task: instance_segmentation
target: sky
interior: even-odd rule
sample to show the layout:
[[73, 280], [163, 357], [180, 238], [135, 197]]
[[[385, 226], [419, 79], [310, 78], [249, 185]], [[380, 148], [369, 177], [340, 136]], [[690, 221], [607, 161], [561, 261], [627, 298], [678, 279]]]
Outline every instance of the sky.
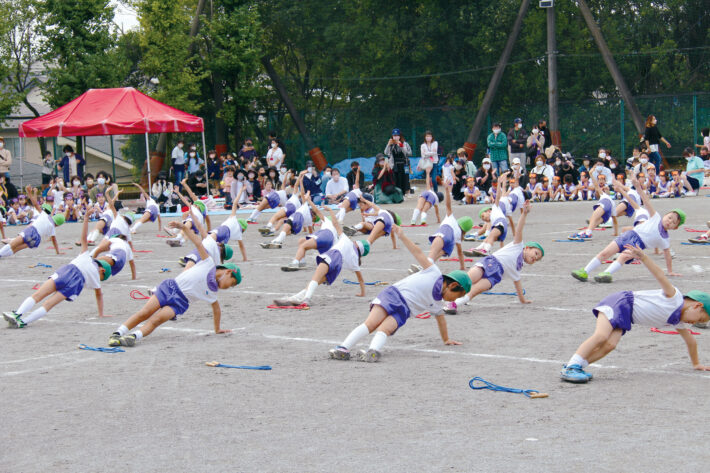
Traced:
[[134, 28], [138, 26], [137, 14], [134, 10], [127, 6], [122, 2], [115, 0], [111, 2], [116, 6], [116, 11], [114, 21], [118, 27], [124, 31]]

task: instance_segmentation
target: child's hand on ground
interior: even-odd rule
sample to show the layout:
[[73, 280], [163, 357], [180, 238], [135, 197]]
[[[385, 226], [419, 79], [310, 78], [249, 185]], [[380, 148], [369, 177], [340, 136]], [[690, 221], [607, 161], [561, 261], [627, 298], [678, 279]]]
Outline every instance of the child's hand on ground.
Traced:
[[710, 371], [710, 366], [706, 366], [699, 364], [697, 364], [693, 366], [695, 370], [704, 371]]
[[462, 343], [460, 342], [449, 339], [444, 342], [445, 345], [462, 345]]
[[682, 277], [682, 274], [674, 272], [669, 272], [666, 274], [670, 277]]
[[232, 330], [230, 329], [220, 329], [214, 332], [217, 334], [221, 334], [232, 333]]
[[523, 298], [519, 298], [520, 303], [523, 304], [529, 304], [533, 302], [532, 300]]

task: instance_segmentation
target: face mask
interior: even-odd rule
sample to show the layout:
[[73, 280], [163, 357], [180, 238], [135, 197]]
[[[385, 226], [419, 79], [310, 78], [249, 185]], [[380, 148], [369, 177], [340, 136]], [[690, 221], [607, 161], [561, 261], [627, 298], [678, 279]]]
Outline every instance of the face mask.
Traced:
[[515, 123], [515, 128], [516, 130], [521, 128], [522, 125], [518, 123], [516, 125]]
[[184, 145], [182, 143], [178, 143], [178, 145], [177, 145], [179, 149], [182, 149]]
[[606, 153], [604, 152], [600, 152], [598, 156], [600, 157], [598, 158], [604, 159], [606, 157]]
[[240, 174], [237, 179], [240, 181], [243, 181], [244, 179], [244, 175], [242, 175]]
[[456, 170], [460, 170], [462, 168], [461, 164], [457, 162], [454, 166]]
[[[331, 172], [327, 171], [323, 174], [327, 177], [330, 177], [331, 176]], [[333, 179], [337, 181], [337, 177], [339, 176], [333, 176]]]
[[492, 130], [495, 135], [496, 133], [496, 135], [500, 133], [500, 129], [499, 128], [495, 128]]
[[314, 168], [312, 167], [308, 167], [307, 169], [308, 173], [313, 173]]
[[611, 170], [616, 169], [617, 166], [615, 164], [611, 164], [610, 167]]
[[73, 183], [74, 186], [76, 186], [80, 185], [80, 181], [76, 180], [74, 180]]
[[542, 167], [543, 165], [543, 161], [537, 161], [536, 163], [538, 167]]
[[531, 131], [533, 132], [531, 133], [536, 134], [540, 131], [536, 128]]
[[273, 143], [272, 142], [271, 147], [275, 149], [278, 145], [277, 143]]
[[555, 163], [558, 167], [559, 166], [561, 165], [561, 161], [560, 160], [556, 160]]
[[93, 185], [93, 180], [91, 179], [87, 179], [86, 181], [86, 185], [89, 186]]
[[285, 174], [287, 172], [287, 168], [281, 168], [280, 171]]
[[640, 163], [642, 164], [646, 164], [648, 163], [648, 159], [642, 158], [644, 159], [640, 159]]
[[65, 154], [66, 157], [69, 157], [70, 155], [69, 151], [68, 153], [67, 151]]
[[106, 183], [106, 179], [101, 177], [97, 179], [97, 183], [100, 185], [104, 185]]
[[194, 152], [190, 152], [189, 155], [191, 157], [195, 157], [196, 155], [196, 153]]
[[4, 148], [4, 143], [1, 143], [0, 141], [0, 149]]
[[490, 164], [483, 164], [483, 167], [485, 170], [489, 170], [491, 166]]

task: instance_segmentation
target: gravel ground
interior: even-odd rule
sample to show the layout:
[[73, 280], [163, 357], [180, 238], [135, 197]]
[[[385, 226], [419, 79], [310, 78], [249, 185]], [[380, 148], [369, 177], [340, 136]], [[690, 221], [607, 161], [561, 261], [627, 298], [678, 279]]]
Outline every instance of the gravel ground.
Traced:
[[[407, 471], [705, 471], [710, 461], [706, 446], [710, 373], [693, 372], [682, 339], [637, 328], [624, 337], [617, 350], [592, 369], [596, 379], [584, 386], [561, 383], [558, 370], [594, 328], [593, 305], [612, 291], [658, 287], [643, 266], [624, 267], [612, 285], [577, 282], [568, 273], [584, 264], [612, 238], [610, 230], [595, 232], [594, 240], [582, 243], [553, 242], [581, 226], [591, 211], [590, 203], [535, 204], [524, 233], [545, 245], [546, 258], [523, 271], [523, 284], [533, 304], [522, 307], [514, 296], [482, 296], [448, 321], [450, 335], [464, 345], [443, 346], [434, 320], [411, 319], [387, 344], [380, 364], [330, 361], [326, 352], [367, 316], [369, 300], [382, 288], [369, 286], [366, 299], [355, 296], [358, 287], [339, 283], [318, 289], [310, 311], [267, 310], [274, 296], [297, 292], [309, 281], [314, 261], [305, 272], [283, 273], [278, 269], [295, 254], [296, 237], [289, 237], [283, 250], [263, 250], [257, 245], [264, 240], [251, 225], [245, 237], [249, 260], [240, 264], [245, 278], [238, 288], [222, 292], [223, 326], [234, 330], [230, 335], [213, 334], [210, 307], [200, 302], [125, 353], [109, 354], [77, 350], [78, 343], [102, 347], [115, 328], [144, 303], [128, 297], [132, 288], [145, 292], [167, 276], [175, 277], [180, 269], [175, 260], [190, 249], [170, 248], [156, 234], [156, 224], [143, 225], [135, 239], [136, 248], [152, 252], [136, 254], [139, 279], [131, 282], [129, 269], [104, 284], [107, 318], [98, 319], [91, 290], [72, 303], [63, 303], [25, 331], [0, 328], [0, 392], [6, 406], [0, 415], [0, 470], [9, 472], [126, 470], [131, 471]], [[58, 237], [67, 254], [56, 256], [48, 244], [1, 261], [2, 310], [14, 310], [39, 282], [78, 253], [73, 243], [81, 231], [77, 223], [60, 227]], [[709, 289], [710, 247], [679, 245], [693, 234], [682, 229], [671, 233], [675, 252], [674, 269], [684, 275], [673, 281], [682, 290]], [[393, 282], [404, 277], [413, 257], [404, 249], [392, 250], [390, 240], [380, 239], [364, 262], [365, 279]], [[680, 204], [688, 213], [688, 228], [705, 228], [710, 200], [700, 197], [653, 203], [662, 212]], [[467, 382], [476, 375], [501, 385], [549, 392], [548, 399], [529, 399], [519, 394], [471, 390]], [[232, 364], [272, 365], [273, 371], [252, 371], [206, 367], [210, 359]], [[710, 363], [710, 330], [698, 337], [702, 363]], [[425, 248], [430, 228], [406, 228], [407, 234]], [[408, 220], [415, 200], [393, 207]], [[478, 207], [454, 206], [455, 215], [477, 215]], [[498, 291], [513, 291], [513, 284], [504, 280]], [[457, 263], [441, 262], [442, 270], [457, 269]], [[345, 222], [354, 223], [357, 215], [350, 213]], [[31, 267], [40, 261], [54, 268]], [[9, 227], [8, 237], [21, 229]]]

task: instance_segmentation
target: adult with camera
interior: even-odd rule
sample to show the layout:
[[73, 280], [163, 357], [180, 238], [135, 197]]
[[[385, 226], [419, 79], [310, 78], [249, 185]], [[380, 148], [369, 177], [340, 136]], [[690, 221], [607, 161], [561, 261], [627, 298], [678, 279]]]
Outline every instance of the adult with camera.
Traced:
[[376, 163], [372, 171], [374, 191], [373, 192], [376, 204], [380, 204], [399, 203], [403, 201], [403, 194], [401, 189], [396, 186], [394, 172], [391, 167], [390, 162], [384, 154], [381, 153], [376, 156]]
[[411, 165], [408, 158], [413, 154], [410, 145], [402, 137], [399, 128], [393, 129], [391, 137], [388, 142], [384, 152], [389, 158], [390, 162], [389, 164], [393, 171], [396, 187], [400, 188], [402, 192], [406, 194], [410, 191], [409, 176], [411, 172]]

